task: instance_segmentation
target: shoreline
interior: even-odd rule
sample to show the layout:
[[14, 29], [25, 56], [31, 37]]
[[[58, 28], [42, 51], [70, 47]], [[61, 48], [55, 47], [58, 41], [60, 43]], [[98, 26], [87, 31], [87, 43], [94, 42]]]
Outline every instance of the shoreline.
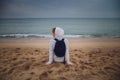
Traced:
[[[120, 38], [67, 38], [69, 41], [70, 49], [80, 48], [95, 47], [93, 48], [98, 47], [120, 47]], [[30, 47], [43, 48], [48, 49], [49, 47], [49, 40], [52, 38], [34, 38], [28, 37], [30, 38], [0, 38], [0, 47]]]
[[[0, 42], [13, 42], [11, 41], [16, 42], [14, 41], [18, 42], [22, 42], [26, 41], [30, 42], [33, 41], [31, 42], [37, 41], [37, 43], [40, 39], [40, 41], [43, 40], [49, 40], [53, 38], [51, 37], [0, 37]], [[88, 41], [91, 40], [95, 40], [99, 41], [106, 40], [110, 41], [113, 40], [114, 41], [115, 40], [120, 41], [120, 37], [63, 37], [66, 38], [69, 40], [82, 40], [80, 41], [85, 40], [85, 41], [88, 40]]]

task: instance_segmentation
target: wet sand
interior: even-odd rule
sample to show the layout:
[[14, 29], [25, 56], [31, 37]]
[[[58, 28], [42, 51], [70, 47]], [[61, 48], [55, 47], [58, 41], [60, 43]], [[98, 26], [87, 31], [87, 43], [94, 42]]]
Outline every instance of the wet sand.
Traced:
[[49, 39], [37, 39], [28, 40], [24, 39], [20, 40], [21, 39], [15, 40], [17, 39], [13, 40], [12, 39], [8, 41], [8, 40], [1, 39], [0, 44], [0, 80], [120, 80], [120, 39], [97, 39], [94, 38], [90, 39], [69, 39], [70, 43], [70, 59], [73, 63], [75, 65], [70, 65], [59, 63], [54, 63], [50, 65], [45, 65], [45, 64], [48, 60], [48, 47]]

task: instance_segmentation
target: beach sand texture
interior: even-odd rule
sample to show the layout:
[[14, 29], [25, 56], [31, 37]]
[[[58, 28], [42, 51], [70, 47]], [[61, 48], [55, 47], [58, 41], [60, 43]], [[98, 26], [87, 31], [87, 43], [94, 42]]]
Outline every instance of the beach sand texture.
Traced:
[[116, 41], [112, 41], [106, 40], [106, 42], [104, 41], [90, 41], [88, 40], [84, 41], [86, 42], [82, 41], [71, 39], [70, 42], [70, 59], [73, 63], [75, 65], [68, 65], [60, 63], [54, 63], [50, 65], [45, 65], [45, 64], [48, 60], [48, 40], [42, 40], [44, 41], [26, 43], [20, 42], [15, 43], [13, 42], [5, 43], [0, 43], [0, 80], [120, 80], [120, 40]]

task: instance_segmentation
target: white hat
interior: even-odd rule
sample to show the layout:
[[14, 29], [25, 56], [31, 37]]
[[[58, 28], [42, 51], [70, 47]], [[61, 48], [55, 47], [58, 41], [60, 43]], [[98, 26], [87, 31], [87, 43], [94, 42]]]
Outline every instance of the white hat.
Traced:
[[62, 28], [58, 27], [56, 27], [55, 32], [55, 36], [58, 37], [63, 37], [64, 33], [64, 30]]

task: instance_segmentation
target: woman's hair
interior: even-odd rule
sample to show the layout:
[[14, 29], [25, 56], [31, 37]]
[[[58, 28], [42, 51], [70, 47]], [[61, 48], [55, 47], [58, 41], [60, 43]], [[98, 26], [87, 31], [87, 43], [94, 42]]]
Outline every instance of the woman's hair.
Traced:
[[52, 27], [52, 33], [55, 33], [55, 28], [56, 30], [55, 26], [53, 29]]

